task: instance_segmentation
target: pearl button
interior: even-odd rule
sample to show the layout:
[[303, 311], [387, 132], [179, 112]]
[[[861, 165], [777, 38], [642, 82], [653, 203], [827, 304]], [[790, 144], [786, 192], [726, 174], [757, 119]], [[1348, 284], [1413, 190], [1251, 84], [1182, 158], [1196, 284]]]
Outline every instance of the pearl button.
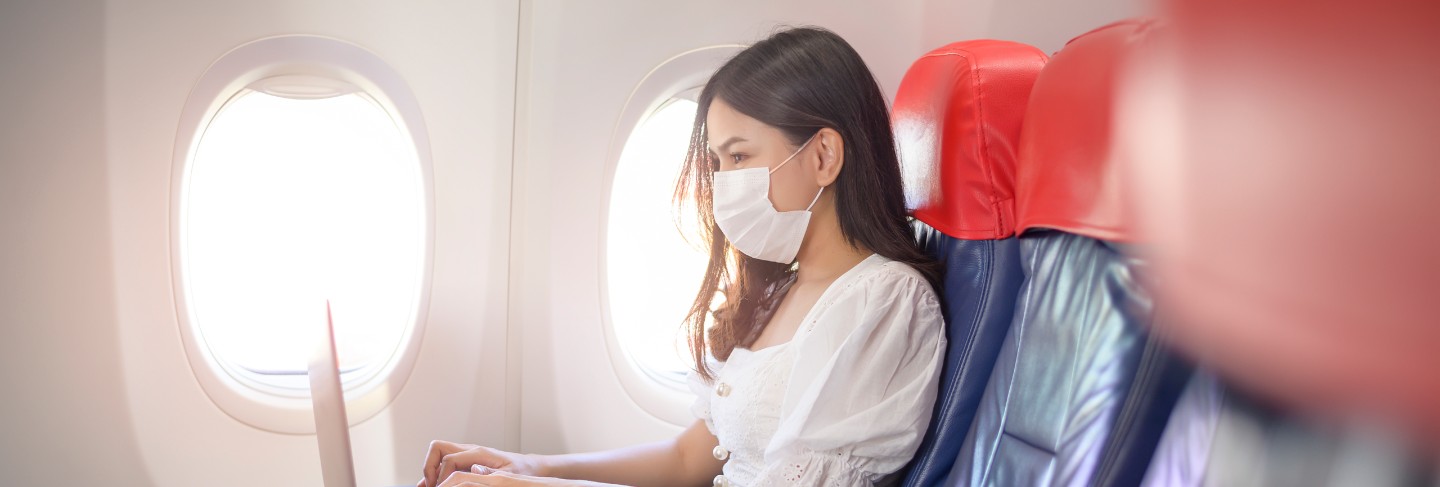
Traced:
[[717, 475], [712, 482], [712, 486], [719, 487], [729, 487], [730, 484], [727, 478], [723, 475]]
[[730, 392], [730, 385], [723, 383], [718, 384], [715, 390], [716, 394], [721, 397], [727, 397]]
[[712, 451], [714, 457], [718, 460], [723, 461], [727, 460], [729, 455], [729, 451], [722, 446], [717, 445]]

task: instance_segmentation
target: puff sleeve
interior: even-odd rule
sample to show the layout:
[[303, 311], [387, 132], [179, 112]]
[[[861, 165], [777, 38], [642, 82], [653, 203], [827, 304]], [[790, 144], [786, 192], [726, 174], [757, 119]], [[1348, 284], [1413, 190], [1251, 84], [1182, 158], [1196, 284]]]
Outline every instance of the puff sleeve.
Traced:
[[[686, 377], [688, 388], [696, 397], [690, 407], [690, 411], [695, 418], [703, 421], [713, 436], [717, 434], [711, 414], [710, 407], [712, 385], [703, 380], [696, 371], [690, 371]], [[710, 369], [718, 372], [719, 366], [712, 360]]]

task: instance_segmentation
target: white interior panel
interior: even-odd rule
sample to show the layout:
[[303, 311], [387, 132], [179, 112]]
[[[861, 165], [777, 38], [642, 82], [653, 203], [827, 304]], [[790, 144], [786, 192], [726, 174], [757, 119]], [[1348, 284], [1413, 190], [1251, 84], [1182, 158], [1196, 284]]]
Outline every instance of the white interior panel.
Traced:
[[1145, 14], [1148, 6], [1144, 0], [1088, 0], [1082, 1], [1028, 0], [926, 0], [921, 25], [927, 46], [938, 47], [954, 41], [979, 38], [990, 38], [1016, 41], [1032, 45], [1051, 55], [1074, 37], [1115, 21]]
[[[154, 484], [141, 460], [121, 365], [120, 336], [125, 333], [118, 322], [111, 241], [104, 121], [104, 6], [96, 2], [0, 2], [0, 104], [4, 115], [0, 125], [0, 399], [0, 485], [37, 485], [45, 483], [107, 484], [109, 479], [137, 485]], [[85, 456], [84, 469], [66, 466], [66, 456]]]
[[[256, 39], [284, 34], [311, 34], [336, 38], [371, 50], [399, 73], [415, 94], [428, 129], [434, 172], [435, 232], [432, 292], [419, 356], [401, 394], [384, 410], [352, 431], [358, 476], [367, 485], [414, 480], [425, 445], [433, 438], [463, 438], [504, 446], [516, 444], [510, 412], [494, 391], [504, 390], [507, 248], [516, 4], [509, 2], [421, 2], [267, 1], [234, 3], [127, 0], [109, 3], [105, 28], [105, 109], [115, 261], [114, 270], [125, 384], [137, 441], [149, 474], [159, 485], [184, 485], [212, 475], [212, 485], [318, 485], [314, 436], [269, 433], [241, 423], [217, 409], [198, 386], [181, 347], [169, 268], [172, 156], [181, 108], [195, 82], [211, 63], [233, 48]], [[226, 464], [244, 473], [213, 476]]]

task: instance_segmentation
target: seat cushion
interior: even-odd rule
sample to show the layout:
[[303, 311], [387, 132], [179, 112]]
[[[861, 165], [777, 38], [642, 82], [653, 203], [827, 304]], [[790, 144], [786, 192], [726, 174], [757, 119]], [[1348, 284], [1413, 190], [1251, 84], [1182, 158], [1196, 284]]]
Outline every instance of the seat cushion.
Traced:
[[[1170, 380], [1171, 398], [1157, 402], [1166, 413], [1157, 421], [1143, 405], [1155, 399], [1146, 393], [1131, 397], [1132, 384], [1154, 372], [1155, 356], [1165, 357], [1164, 353], [1146, 353], [1148, 348], [1159, 346], [1147, 334], [1154, 306], [1141, 278], [1142, 262], [1099, 240], [1057, 231], [1038, 231], [1019, 237], [1021, 262], [1026, 278], [1018, 295], [1014, 321], [1004, 341], [974, 421], [946, 485], [1006, 485], [1033, 480], [1046, 485], [1092, 485], [1098, 482], [1104, 465], [1117, 463], [1139, 471], [1120, 477], [1137, 478], [1142, 474], [1184, 377]], [[1124, 437], [1142, 437], [1150, 448], [1118, 447], [1111, 444], [1118, 424], [1141, 430]], [[1139, 462], [1118, 462], [1105, 456], [1119, 450], [1143, 457]], [[1123, 414], [1129, 403], [1140, 410]]]

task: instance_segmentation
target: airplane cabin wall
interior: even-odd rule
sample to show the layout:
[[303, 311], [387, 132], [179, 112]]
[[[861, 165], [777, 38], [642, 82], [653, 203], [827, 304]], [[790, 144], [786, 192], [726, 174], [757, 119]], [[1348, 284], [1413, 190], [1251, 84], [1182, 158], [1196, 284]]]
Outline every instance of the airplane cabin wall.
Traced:
[[209, 66], [232, 48], [270, 35], [307, 34], [333, 37], [371, 50], [398, 72], [419, 102], [433, 156], [435, 227], [433, 280], [420, 354], [401, 393], [384, 411], [352, 428], [358, 476], [366, 486], [414, 480], [428, 440], [451, 436], [513, 449], [518, 443], [515, 403], [495, 400], [505, 386], [508, 235], [518, 2], [381, 2], [309, 1], [193, 2], [116, 0], [107, 2], [6, 2], [2, 14], [6, 112], [2, 169], [4, 244], [3, 338], [0, 347], [5, 373], [0, 484], [71, 483], [137, 485], [319, 485], [320, 475], [313, 435], [274, 434], [237, 421], [215, 406], [198, 385], [182, 344], [172, 283], [170, 229], [172, 163], [180, 114], [192, 87]]
[[419, 102], [432, 155], [435, 222], [431, 291], [419, 356], [399, 396], [381, 413], [351, 429], [358, 476], [366, 485], [416, 479], [424, 448], [432, 438], [460, 437], [506, 447], [517, 444], [512, 411], [489, 391], [504, 390], [504, 372], [508, 359], [505, 339], [510, 182], [517, 2], [402, 2], [292, 1], [280, 0], [210, 3], [151, 0], [110, 1], [107, 16], [106, 90], [119, 313], [127, 381], [139, 444], [157, 484], [178, 485], [214, 470], [215, 465], [177, 459], [233, 459], [233, 466], [263, 465], [222, 481], [236, 485], [317, 485], [314, 436], [274, 434], [239, 423], [214, 407], [199, 389], [179, 346], [168, 254], [169, 183], [177, 117], [191, 87], [208, 65], [232, 48], [254, 39], [283, 34], [312, 34], [338, 38], [370, 49], [400, 74]]
[[413, 479], [425, 446], [430, 439], [449, 439], [539, 453], [586, 451], [666, 438], [681, 428], [652, 415], [632, 399], [615, 375], [602, 324], [601, 228], [612, 144], [630, 128], [617, 125], [630, 93], [652, 67], [691, 48], [758, 41], [779, 24], [816, 24], [839, 32], [863, 55], [888, 96], [892, 97], [907, 66], [924, 51], [955, 40], [985, 36], [1018, 40], [1051, 51], [1086, 30], [1139, 12], [1138, 0], [1055, 1], [1051, 0], [708, 2], [613, 1], [375, 2], [257, 0], [243, 3], [113, 0], [4, 2], [0, 7], [1, 94], [6, 112], [0, 147], [0, 272], [0, 364], [6, 371], [0, 379], [0, 485], [49, 481], [138, 485], [318, 485], [314, 436], [269, 433], [236, 421], [212, 403], [196, 381], [182, 346], [172, 280], [169, 229], [174, 150], [178, 119], [192, 87], [213, 61], [243, 43], [284, 33], [331, 36], [370, 49], [401, 74], [421, 106], [433, 158], [435, 226], [433, 281], [420, 355], [404, 388], [384, 411], [353, 428], [357, 468], [365, 486]]
[[1075, 1], [1034, 0], [926, 0], [922, 27], [925, 44], [933, 48], [964, 39], [991, 38], [1021, 42], [1035, 46], [1048, 54], [1056, 52], [1069, 40], [1091, 30], [1121, 19], [1146, 15], [1148, 6], [1144, 0], [1097, 0]]
[[98, 115], [104, 108], [105, 9], [99, 2], [0, 2], [0, 110], [5, 118], [0, 124], [0, 256], [0, 414], [0, 485], [29, 485], [45, 483], [104, 484], [104, 479], [122, 479], [143, 485], [150, 483], [135, 439], [121, 367], [120, 328], [116, 314], [104, 123]]

